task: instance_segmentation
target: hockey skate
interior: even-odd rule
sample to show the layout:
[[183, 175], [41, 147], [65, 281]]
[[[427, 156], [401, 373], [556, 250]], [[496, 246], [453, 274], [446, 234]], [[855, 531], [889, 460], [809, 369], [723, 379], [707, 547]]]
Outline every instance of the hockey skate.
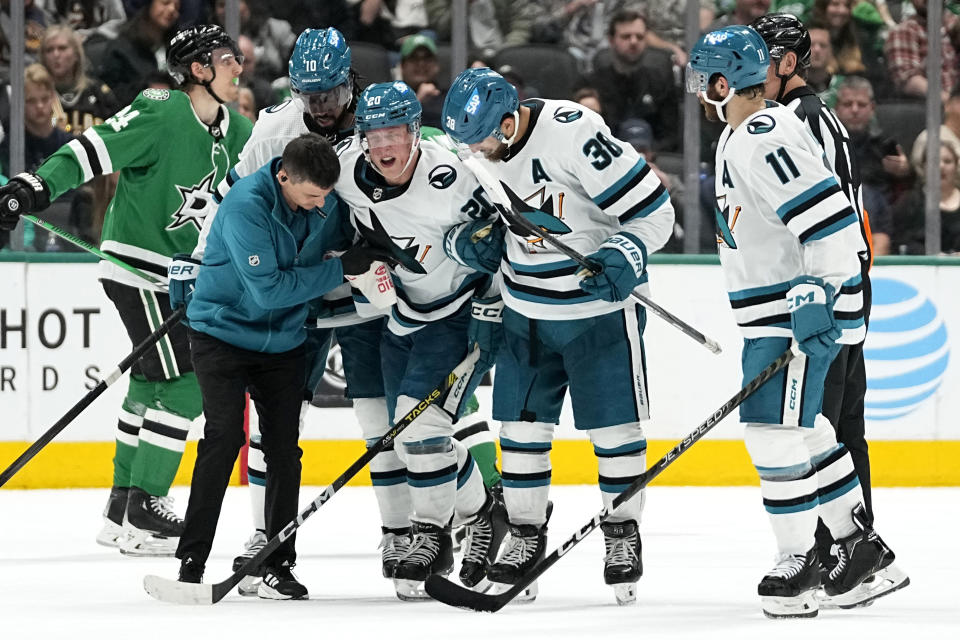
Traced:
[[604, 573], [604, 582], [613, 587], [618, 605], [628, 605], [636, 602], [636, 583], [642, 575], [642, 545], [636, 521], [629, 520], [617, 523], [605, 522], [601, 524], [605, 542]]
[[846, 609], [867, 606], [877, 599], [909, 585], [909, 577], [893, 565], [895, 554], [883, 541], [868, 522], [863, 504], [859, 504], [853, 509], [852, 516], [858, 531], [847, 537], [837, 541], [833, 548], [836, 564], [826, 572], [823, 582], [823, 590], [828, 606]]
[[487, 577], [488, 568], [495, 560], [501, 544], [507, 532], [506, 510], [493, 491], [488, 491], [486, 501], [481, 509], [464, 526], [466, 533], [463, 545], [464, 551], [459, 576], [462, 584], [479, 592], [486, 592], [491, 587]]
[[397, 565], [401, 558], [406, 554], [409, 549], [411, 541], [409, 529], [391, 529], [383, 528], [383, 535], [379, 547], [381, 551], [382, 569], [383, 578], [392, 579]]
[[104, 526], [96, 537], [96, 542], [101, 545], [114, 548], [118, 547], [121, 539], [124, 535], [123, 524], [128, 498], [129, 488], [113, 486], [103, 513]]
[[758, 593], [761, 597], [763, 612], [768, 618], [805, 618], [818, 616], [818, 605], [815, 593], [820, 584], [819, 567], [816, 548], [814, 547], [805, 554], [781, 554], [775, 567], [765, 575], [758, 586]]
[[[236, 573], [249, 559], [253, 557], [267, 544], [268, 540], [264, 531], [257, 529], [251, 536], [245, 544], [244, 551], [234, 559], [232, 569]], [[243, 596], [253, 597], [258, 595], [259, 586], [263, 575], [263, 566], [257, 568], [256, 572], [245, 576], [238, 585], [238, 592]]]
[[304, 585], [300, 583], [292, 571], [294, 564], [288, 561], [284, 561], [277, 566], [266, 567], [262, 580], [259, 585], [257, 595], [263, 599], [286, 600], [292, 600], [307, 599], [308, 591]]
[[[545, 556], [547, 525], [515, 525], [511, 524], [502, 554], [498, 560], [487, 570], [487, 577], [496, 592], [501, 593], [508, 590], [521, 579], [524, 574]], [[537, 581], [534, 581], [521, 593], [516, 596], [513, 601], [519, 603], [528, 603], [534, 601], [538, 593]]]
[[119, 546], [121, 553], [131, 556], [169, 557], [174, 555], [183, 529], [183, 520], [176, 515], [172, 508], [172, 498], [153, 496], [136, 487], [131, 487], [129, 491], [126, 513], [123, 521], [124, 537], [120, 539]]
[[431, 599], [424, 590], [424, 582], [429, 574], [447, 575], [452, 571], [453, 563], [452, 541], [449, 527], [442, 527], [425, 523], [413, 522], [413, 534], [407, 553], [400, 559], [395, 568], [394, 575], [395, 588], [398, 598], [405, 601], [414, 601]]

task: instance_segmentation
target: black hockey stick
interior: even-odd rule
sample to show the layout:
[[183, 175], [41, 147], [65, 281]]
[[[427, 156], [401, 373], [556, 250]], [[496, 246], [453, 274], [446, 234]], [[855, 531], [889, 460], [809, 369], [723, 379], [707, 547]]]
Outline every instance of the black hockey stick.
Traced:
[[0, 476], [0, 488], [48, 444], [85, 409], [111, 385], [115, 382], [141, 357], [169, 332], [172, 327], [182, 320], [186, 310], [184, 306], [172, 313], [157, 330], [135, 347], [133, 351], [124, 358], [111, 373], [104, 378], [10, 465]]
[[274, 537], [255, 555], [225, 580], [214, 584], [185, 583], [152, 575], [144, 576], [144, 588], [149, 595], [158, 600], [180, 604], [215, 604], [225, 597], [244, 577], [255, 572], [272, 553], [288, 538], [314, 513], [377, 455], [393, 442], [396, 437], [430, 406], [439, 402], [448, 392], [455, 395], [463, 393], [466, 389], [470, 374], [479, 358], [479, 349], [475, 348], [447, 377], [408, 413], [397, 421], [393, 427], [358, 459]]
[[792, 348], [783, 353], [687, 436], [614, 499], [610, 509], [604, 508], [556, 549], [537, 564], [507, 591], [497, 594], [489, 594], [476, 592], [454, 583], [436, 574], [429, 576], [425, 583], [425, 590], [433, 598], [448, 605], [482, 612], [496, 612], [522, 592], [585, 537], [607, 520], [614, 510], [642, 490], [674, 461], [759, 388], [788, 364], [796, 356]]
[[145, 272], [134, 267], [103, 251], [97, 247], [74, 235], [56, 226], [33, 215], [26, 214], [21, 217], [46, 230], [95, 255], [120, 267], [144, 280], [165, 290], [167, 286], [166, 282], [159, 276]]
[[[517, 226], [529, 234], [540, 238], [584, 268], [596, 274], [601, 271], [600, 266], [594, 263], [562, 241], [531, 222], [520, 211], [524, 203], [492, 176], [475, 157], [463, 157], [462, 161], [478, 180], [486, 193], [495, 200], [500, 212], [510, 225]], [[719, 344], [648, 298], [632, 290], [631, 296], [655, 314], [715, 354], [721, 353], [721, 348]]]

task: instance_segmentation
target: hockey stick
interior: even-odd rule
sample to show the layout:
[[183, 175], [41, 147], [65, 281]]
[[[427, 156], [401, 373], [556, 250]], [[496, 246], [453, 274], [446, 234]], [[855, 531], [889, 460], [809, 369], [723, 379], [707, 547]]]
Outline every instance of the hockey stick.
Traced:
[[489, 594], [476, 592], [454, 583], [436, 574], [429, 576], [425, 583], [425, 590], [434, 599], [452, 606], [484, 612], [496, 612], [523, 591], [585, 537], [607, 520], [614, 510], [642, 490], [674, 461], [793, 359], [796, 353], [791, 347], [770, 364], [745, 386], [709, 417], [613, 500], [610, 508], [604, 508], [549, 555], [539, 562], [514, 585], [510, 589], [499, 594]]
[[120, 267], [144, 280], [165, 290], [167, 289], [167, 283], [159, 277], [145, 272], [134, 267], [103, 251], [97, 247], [76, 236], [56, 226], [33, 215], [26, 214], [21, 217], [35, 224], [104, 260], [108, 261]]
[[0, 488], [41, 450], [48, 444], [86, 408], [110, 386], [115, 382], [141, 357], [171, 330], [183, 317], [187, 308], [181, 307], [172, 313], [157, 330], [135, 347], [133, 351], [124, 358], [111, 373], [105, 377], [38, 439], [5, 470], [0, 475]]
[[[540, 238], [584, 268], [596, 274], [600, 272], [599, 266], [591, 262], [584, 256], [559, 239], [532, 223], [520, 212], [524, 203], [492, 176], [476, 157], [461, 157], [465, 166], [472, 172], [487, 194], [493, 198], [500, 212], [509, 224], [519, 227], [529, 234]], [[648, 298], [632, 290], [631, 296], [644, 306], [673, 326], [702, 345], [715, 354], [721, 353], [721, 348], [719, 344]]]
[[288, 524], [255, 555], [225, 580], [214, 584], [185, 583], [148, 574], [144, 579], [144, 588], [149, 595], [158, 600], [181, 604], [215, 604], [225, 597], [244, 577], [251, 574], [288, 538], [314, 513], [378, 454], [383, 450], [428, 407], [439, 402], [448, 391], [453, 395], [462, 394], [467, 387], [469, 376], [479, 358], [479, 349], [475, 348], [445, 379], [392, 427], [377, 443], [372, 446]]

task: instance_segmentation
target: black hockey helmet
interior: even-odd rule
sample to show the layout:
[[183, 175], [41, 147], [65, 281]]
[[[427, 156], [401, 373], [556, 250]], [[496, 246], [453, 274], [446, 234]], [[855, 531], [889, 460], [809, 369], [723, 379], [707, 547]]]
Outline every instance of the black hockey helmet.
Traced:
[[201, 25], [181, 30], [171, 39], [167, 51], [167, 69], [172, 78], [180, 85], [193, 80], [190, 67], [193, 62], [198, 62], [205, 66], [212, 66], [212, 51], [221, 48], [228, 48], [241, 63], [242, 59], [238, 46], [231, 36], [221, 27], [217, 25]]
[[767, 45], [772, 59], [777, 60], [781, 59], [787, 52], [792, 51], [796, 54], [798, 61], [798, 67], [805, 69], [811, 65], [811, 40], [807, 29], [799, 19], [791, 14], [781, 13], [774, 13], [762, 16], [754, 20], [749, 26], [759, 33]]

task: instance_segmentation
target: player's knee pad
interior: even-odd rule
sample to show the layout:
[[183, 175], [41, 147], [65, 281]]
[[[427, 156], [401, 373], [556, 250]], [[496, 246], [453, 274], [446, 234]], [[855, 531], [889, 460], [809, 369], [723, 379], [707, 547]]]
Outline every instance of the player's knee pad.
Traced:
[[353, 398], [353, 409], [364, 439], [368, 441], [375, 439], [379, 440], [390, 428], [389, 420], [386, 402], [386, 398], [381, 396], [372, 398]]
[[837, 445], [836, 431], [828, 418], [822, 414], [817, 414], [814, 421], [814, 427], [805, 429], [803, 433], [805, 442], [809, 453], [812, 459], [823, 456], [836, 449]]
[[803, 439], [803, 428], [776, 424], [754, 423], [746, 423], [744, 431], [744, 442], [753, 463], [763, 480], [765, 475], [771, 478], [787, 478], [804, 474], [811, 469], [810, 458]]
[[185, 418], [191, 421], [202, 414], [202, 400], [199, 386], [196, 376], [192, 371], [176, 378], [154, 383], [154, 407], [166, 412]]
[[[401, 444], [431, 440], [437, 438], [445, 438], [449, 440], [453, 432], [453, 425], [451, 416], [432, 404], [422, 411], [416, 418], [414, 422], [407, 427], [397, 436], [396, 441]], [[420, 401], [408, 396], [400, 395], [396, 403], [396, 415], [405, 415], [415, 407]]]
[[646, 442], [641, 424], [638, 421], [602, 428], [591, 429], [587, 431], [594, 448], [595, 454], [602, 457], [608, 457], [632, 455], [640, 455], [646, 451]]
[[133, 415], [142, 416], [147, 407], [153, 405], [154, 399], [155, 383], [147, 381], [144, 377], [132, 373], [129, 380], [127, 392], [122, 405], [123, 410]]

